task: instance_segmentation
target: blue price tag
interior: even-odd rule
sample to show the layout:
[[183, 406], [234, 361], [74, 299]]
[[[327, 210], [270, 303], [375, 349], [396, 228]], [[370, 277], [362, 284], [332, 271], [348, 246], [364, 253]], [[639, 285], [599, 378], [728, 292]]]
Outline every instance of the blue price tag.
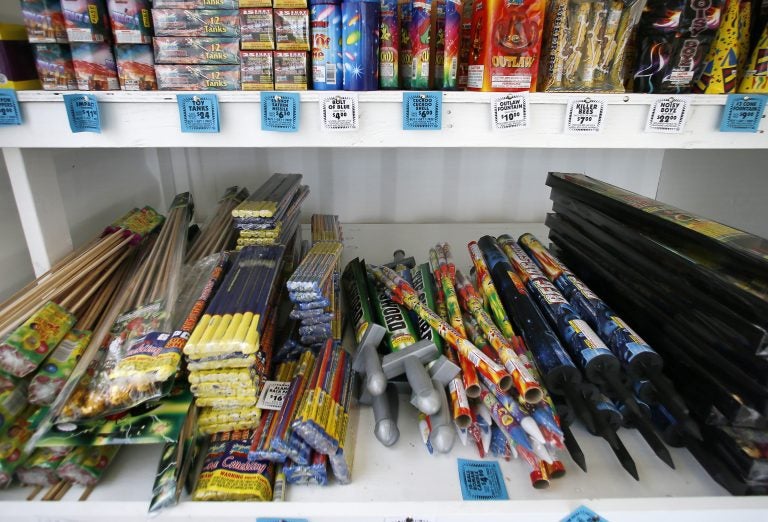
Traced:
[[458, 459], [459, 477], [462, 493], [463, 500], [505, 500], [509, 499], [500, 468], [498, 462], [494, 461], [477, 461], [462, 459]]
[[760, 95], [755, 95], [733, 94], [728, 96], [720, 126], [720, 132], [757, 132], [760, 122], [762, 118], [768, 96]]
[[21, 116], [19, 106], [15, 90], [9, 89], [0, 89], [0, 126], [4, 126], [21, 125]]
[[559, 522], [609, 522], [588, 508], [582, 505], [577, 508], [567, 516]]
[[185, 133], [216, 133], [220, 132], [219, 108], [217, 96], [214, 94], [199, 94], [195, 95], [177, 95], [177, 100], [180, 118], [181, 127], [181, 131]]
[[93, 95], [83, 94], [68, 94], [63, 96], [69, 121], [70, 128], [73, 133], [86, 132], [101, 133], [101, 128], [100, 112], [98, 102]]
[[263, 131], [290, 132], [297, 132], [299, 127], [300, 107], [300, 98], [297, 93], [277, 92], [261, 92], [261, 101], [262, 123], [261, 127]]
[[442, 94], [439, 92], [403, 92], [403, 130], [441, 130], [442, 124]]

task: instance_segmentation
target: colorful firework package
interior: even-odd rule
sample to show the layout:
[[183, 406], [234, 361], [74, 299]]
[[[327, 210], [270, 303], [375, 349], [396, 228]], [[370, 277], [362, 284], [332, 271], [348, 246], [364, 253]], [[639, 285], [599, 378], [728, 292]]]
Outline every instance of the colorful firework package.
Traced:
[[160, 90], [240, 90], [240, 66], [234, 65], [176, 65], [156, 65], [155, 72]]
[[241, 51], [241, 85], [243, 90], [270, 90], [274, 88], [273, 64], [273, 55], [272, 51]]
[[275, 42], [277, 50], [309, 51], [310, 47], [309, 40], [309, 11], [306, 9], [274, 9]]
[[749, 0], [727, 0], [722, 20], [714, 41], [706, 56], [701, 76], [696, 81], [693, 87], [693, 92], [709, 94], [723, 94], [734, 93], [739, 85], [739, 81], [743, 74], [749, 50], [749, 32], [751, 5]]
[[77, 84], [69, 45], [53, 44], [42, 44], [33, 46], [36, 67], [42, 86], [43, 90], [77, 90]]
[[274, 26], [273, 13], [272, 9], [264, 8], [257, 8], [253, 9], [240, 9], [241, 38], [240, 42], [242, 50], [273, 50], [275, 47]]
[[212, 36], [234, 38], [240, 37], [240, 18], [238, 10], [196, 10], [162, 9], [153, 8], [152, 12], [155, 36]]
[[122, 90], [157, 90], [158, 86], [155, 74], [153, 53], [151, 45], [117, 45], [115, 48], [117, 63], [118, 76]]
[[768, 93], [768, 24], [766, 24], [758, 41], [757, 45], [754, 49], [745, 70], [744, 75], [739, 88], [739, 92], [746, 93]]
[[500, 0], [475, 1], [473, 12], [469, 60], [467, 89], [471, 91], [534, 91], [536, 87], [545, 10], [546, 0], [524, 0], [517, 4], [510, 4]]
[[412, 2], [409, 0], [398, 0], [397, 11], [397, 15], [399, 27], [398, 75], [401, 89], [410, 89], [412, 84], [413, 72], [413, 64], [411, 48], [411, 44], [410, 25], [412, 17]]
[[156, 37], [154, 41], [155, 61], [159, 63], [184, 64], [216, 64], [231, 65], [240, 63], [240, 43], [238, 39], [232, 38], [204, 37]]
[[637, 55], [634, 76], [634, 92], [661, 93], [689, 93], [702, 72], [706, 55], [720, 25], [721, 12], [726, 0], [649, 0], [638, 26]]
[[398, 0], [382, 0], [381, 5], [380, 21], [379, 84], [380, 88], [385, 89], [395, 89], [399, 88], [399, 71], [400, 25], [398, 15]]
[[105, 2], [104, 0], [62, 0], [62, 7], [67, 35], [69, 42], [110, 42], [111, 38], [110, 24]]
[[27, 31], [28, 36], [30, 43], [67, 43], [68, 41], [60, 0], [22, 0], [21, 3], [22, 14]]
[[341, 42], [342, 37], [341, 20], [342, 16], [340, 0], [313, 0], [310, 12], [312, 72], [313, 89], [318, 90], [339, 89], [342, 85], [342, 70], [343, 64]]
[[273, 56], [274, 58], [274, 76], [275, 90], [280, 91], [307, 90], [308, 82], [308, 53], [303, 51], [275, 51]]
[[359, 91], [376, 90], [379, 86], [379, 33], [380, 5], [378, 0], [354, 0], [342, 3], [342, 42], [343, 64], [343, 80], [344, 90]]
[[120, 90], [115, 60], [111, 46], [106, 43], [79, 43], [71, 46], [74, 69], [79, 90]]
[[150, 11], [151, 4], [149, 0], [108, 0], [108, 6], [114, 40], [118, 44], [149, 44], [152, 40], [152, 25]]
[[547, 13], [546, 31], [547, 37], [543, 51], [542, 76], [539, 81], [539, 90], [546, 91], [624, 92], [624, 72], [629, 44], [647, 0], [551, 0]]
[[419, 0], [412, 2], [410, 24], [401, 28], [410, 32], [411, 76], [411, 89], [429, 89], [435, 87], [435, 80], [437, 76], [438, 62], [441, 74], [444, 42], [437, 35], [438, 26], [444, 25], [445, 19], [445, 7], [444, 0]]
[[[439, 43], [441, 31], [443, 32], [444, 43], [442, 63], [442, 68], [438, 68], [436, 72], [436, 81], [441, 85], [443, 90], [451, 90], [459, 88], [458, 81], [459, 55], [460, 50], [463, 6], [461, 0], [446, 0], [444, 8], [445, 12], [444, 16], [438, 20], [444, 20], [444, 27], [438, 27], [438, 33], [437, 38]], [[438, 62], [441, 60], [436, 58]]]

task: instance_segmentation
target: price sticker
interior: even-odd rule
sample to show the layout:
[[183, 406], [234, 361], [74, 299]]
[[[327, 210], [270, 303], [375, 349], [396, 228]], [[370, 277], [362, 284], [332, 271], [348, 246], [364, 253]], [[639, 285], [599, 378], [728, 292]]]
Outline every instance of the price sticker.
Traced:
[[609, 522], [585, 506], [581, 505], [559, 522]]
[[18, 101], [15, 90], [11, 89], [0, 89], [0, 126], [11, 126], [22, 125], [21, 116]]
[[359, 129], [359, 123], [358, 119], [359, 111], [358, 97], [357, 94], [344, 94], [321, 96], [319, 101], [321, 114], [321, 129], [328, 131], [353, 131]]
[[282, 406], [285, 397], [290, 387], [291, 381], [266, 381], [263, 386], [257, 405], [257, 408], [273, 410], [280, 410]]
[[671, 97], [660, 97], [653, 102], [650, 108], [646, 124], [645, 132], [666, 133], [676, 134], [681, 133], [685, 126], [690, 110], [690, 97], [673, 96]]
[[494, 130], [527, 129], [529, 122], [529, 112], [528, 93], [514, 94], [495, 96], [491, 99], [491, 128]]
[[441, 130], [442, 124], [442, 94], [439, 92], [405, 92], [403, 95], [403, 130]]
[[459, 477], [463, 500], [505, 500], [509, 499], [503, 477], [498, 462], [494, 461], [478, 461], [463, 459], [458, 459]]
[[733, 94], [728, 96], [720, 126], [720, 132], [758, 132], [759, 125], [762, 118], [768, 96], [754, 95]]
[[69, 94], [63, 96], [69, 122], [70, 128], [73, 133], [87, 132], [100, 133], [101, 129], [100, 111], [98, 102], [93, 95], [81, 94]]
[[566, 111], [565, 134], [594, 134], [599, 133], [602, 129], [606, 112], [606, 104], [604, 100], [587, 98], [569, 99]]
[[300, 110], [300, 100], [299, 95], [295, 93], [279, 92], [262, 92], [261, 97], [262, 125], [261, 128], [265, 131], [288, 132], [298, 132]]
[[217, 96], [214, 94], [199, 94], [197, 95], [177, 95], [177, 100], [181, 125], [181, 131], [185, 133], [216, 133], [220, 132], [219, 108]]

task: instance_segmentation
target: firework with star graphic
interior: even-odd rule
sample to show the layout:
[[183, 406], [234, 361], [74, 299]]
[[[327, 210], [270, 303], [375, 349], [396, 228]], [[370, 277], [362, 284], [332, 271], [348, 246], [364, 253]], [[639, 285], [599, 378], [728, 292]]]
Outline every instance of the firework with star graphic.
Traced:
[[356, 91], [377, 90], [379, 79], [380, 5], [378, 0], [353, 0], [342, 2], [342, 42], [343, 76], [344, 90]]

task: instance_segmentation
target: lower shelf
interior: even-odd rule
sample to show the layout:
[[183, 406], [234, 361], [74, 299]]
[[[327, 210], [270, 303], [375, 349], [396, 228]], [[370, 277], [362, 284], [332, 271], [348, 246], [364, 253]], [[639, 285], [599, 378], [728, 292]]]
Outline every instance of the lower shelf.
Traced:
[[[429, 456], [418, 433], [416, 411], [401, 398], [399, 416], [400, 440], [391, 448], [382, 447], [372, 435], [373, 415], [369, 407], [359, 411], [352, 485], [323, 487], [289, 486], [286, 503], [207, 503], [184, 500], [178, 506], [162, 513], [156, 520], [254, 520], [260, 517], [300, 518], [314, 522], [344, 520], [384, 522], [412, 517], [432, 521], [508, 521], [513, 514], [516, 521], [560, 520], [582, 503], [612, 522], [649, 520], [720, 521], [724, 518], [743, 521], [766, 521], [768, 497], [734, 498], [716, 484], [686, 450], [669, 448], [677, 468], [672, 470], [659, 460], [635, 431], [621, 430], [619, 434], [636, 463], [641, 480], [637, 482], [621, 468], [606, 443], [575, 426], [573, 431], [586, 455], [589, 473], [582, 472], [564, 453], [561, 457], [567, 468], [566, 477], [552, 482], [549, 490], [534, 490], [529, 483], [527, 466], [521, 461], [500, 462], [510, 500], [491, 502], [462, 502], [458, 476], [457, 458], [478, 459], [476, 449], [456, 445], [449, 455]], [[144, 520], [160, 451], [160, 446], [125, 447], [87, 502], [76, 502], [82, 490], [74, 487], [60, 502], [24, 501], [30, 489], [12, 489], [0, 493], [1, 520], [36, 521], [105, 520], [115, 521]], [[458, 267], [465, 269], [470, 265], [465, 244], [486, 234], [508, 233], [515, 236], [531, 231], [544, 240], [547, 229], [541, 224], [476, 224], [404, 225], [345, 225], [345, 262], [359, 255], [372, 262], [386, 262], [399, 247], [423, 262], [429, 247], [438, 241], [451, 242]]]

